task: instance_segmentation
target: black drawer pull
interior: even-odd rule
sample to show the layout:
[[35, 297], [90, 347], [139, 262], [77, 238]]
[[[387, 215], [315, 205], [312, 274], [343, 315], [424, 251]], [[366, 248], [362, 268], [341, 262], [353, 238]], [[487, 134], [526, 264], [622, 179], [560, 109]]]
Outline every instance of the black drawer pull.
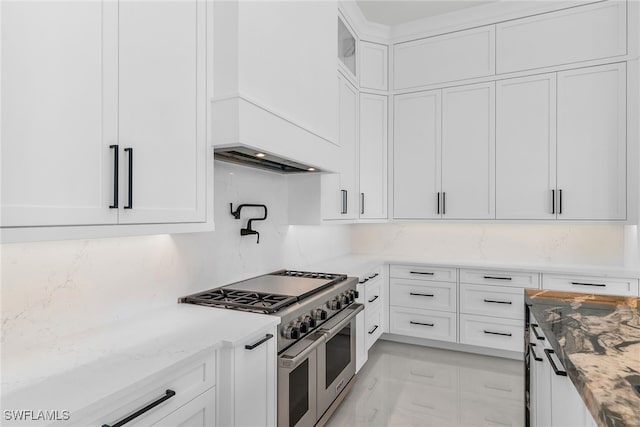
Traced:
[[250, 350], [252, 350], [259, 346], [265, 342], [273, 338], [273, 335], [271, 334], [266, 334], [264, 338], [255, 343], [251, 345], [245, 345], [245, 349]]
[[512, 333], [506, 333], [496, 332], [484, 330], [484, 333], [487, 334], [496, 335], [512, 337]]
[[176, 395], [175, 391], [167, 389], [165, 395], [144, 407], [132, 414], [112, 425], [108, 424], [103, 424], [102, 427], [120, 427], [126, 424], [157, 406]]
[[412, 321], [410, 321], [410, 324], [417, 325], [433, 327], [435, 325], [432, 323], [424, 323]]
[[530, 326], [536, 338], [536, 339], [544, 341], [545, 339], [545, 337], [539, 334], [537, 330], [535, 329], [540, 326], [537, 324], [533, 324], [533, 322]]
[[536, 347], [536, 344], [534, 343], [530, 343], [530, 352], [534, 359], [534, 360], [542, 362], [544, 360], [536, 354], [534, 347]]
[[512, 280], [512, 278], [511, 277], [507, 277], [491, 276], [483, 276], [484, 279], [497, 280]]
[[111, 209], [118, 209], [118, 202], [119, 196], [118, 194], [119, 184], [118, 180], [119, 176], [119, 145], [110, 145], [109, 148], [114, 150], [114, 164], [113, 195], [113, 204], [108, 207]]
[[434, 294], [426, 294], [410, 292], [410, 295], [413, 296], [417, 296], [430, 297], [434, 297]]
[[544, 349], [544, 353], [546, 354], [547, 358], [548, 359], [555, 374], [559, 376], [567, 376], [567, 372], [559, 369], [553, 360], [551, 356], [551, 353], [555, 353], [555, 351], [551, 349]]
[[510, 301], [506, 301], [494, 300], [484, 299], [484, 302], [488, 303], [505, 304], [511, 305], [513, 303]]
[[602, 287], [606, 287], [606, 284], [587, 283], [581, 282], [571, 282], [572, 285], [583, 286], [587, 286]]
[[371, 299], [367, 301], [370, 303], [371, 303], [375, 301], [375, 300], [379, 298], [379, 296], [377, 295], [375, 296]]
[[375, 325], [373, 329], [368, 332], [368, 334], [372, 334], [377, 330], [379, 326], [377, 325]]
[[427, 275], [433, 276], [436, 273], [430, 272], [424, 272], [414, 271], [410, 271], [410, 274]]

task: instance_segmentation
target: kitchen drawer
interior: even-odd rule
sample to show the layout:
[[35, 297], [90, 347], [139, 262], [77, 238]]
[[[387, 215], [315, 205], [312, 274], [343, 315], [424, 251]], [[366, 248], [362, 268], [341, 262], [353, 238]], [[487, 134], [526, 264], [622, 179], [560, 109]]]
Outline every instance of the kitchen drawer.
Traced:
[[538, 273], [522, 272], [518, 272], [503, 270], [480, 270], [460, 269], [460, 282], [484, 285], [495, 285], [510, 286], [524, 288], [539, 288], [539, 277]]
[[502, 286], [491, 286], [468, 284], [460, 283], [460, 313], [509, 318], [512, 319], [524, 319], [524, 290], [521, 288], [513, 288]]
[[522, 427], [524, 418], [524, 406], [521, 389], [519, 392], [521, 401], [519, 402], [488, 397], [488, 396], [462, 392], [460, 396], [460, 426], [477, 427]]
[[456, 312], [456, 284], [445, 282], [431, 282], [402, 279], [390, 279], [390, 305], [395, 306], [434, 310], [452, 312]]
[[610, 278], [606, 278], [590, 276], [564, 275], [553, 275], [543, 274], [542, 287], [544, 289], [595, 294], [602, 294], [632, 296], [638, 296], [638, 279]]
[[209, 349], [187, 358], [155, 374], [143, 382], [121, 391], [112, 399], [107, 402], [100, 402], [99, 409], [88, 410], [89, 415], [85, 417], [79, 414], [71, 425], [83, 426], [88, 425], [112, 425], [138, 410], [166, 395], [167, 390], [175, 391], [175, 395], [139, 417], [130, 425], [151, 425], [163, 419], [209, 389], [215, 386], [216, 358], [215, 350]]
[[390, 306], [390, 333], [436, 340], [455, 342], [457, 338], [456, 317], [456, 313], [450, 313], [398, 307]]
[[364, 287], [365, 291], [365, 304], [367, 308], [375, 306], [381, 305], [382, 289], [382, 281], [379, 277], [368, 283], [366, 283]]
[[366, 324], [365, 331], [366, 331], [365, 342], [366, 350], [368, 350], [377, 340], [381, 335], [383, 331], [383, 319], [381, 305], [377, 309], [373, 309], [367, 308], [367, 311], [365, 313], [365, 320]]
[[460, 387], [462, 391], [478, 396], [485, 396], [490, 398], [507, 399], [515, 402], [522, 400], [524, 385], [524, 377], [510, 373], [503, 373], [490, 370], [484, 370], [460, 367]]
[[464, 314], [460, 314], [460, 343], [503, 350], [519, 352], [523, 352], [524, 348], [524, 321], [491, 317], [479, 316]]
[[454, 268], [438, 267], [422, 266], [392, 265], [390, 265], [390, 278], [410, 279], [414, 279], [434, 281], [455, 282], [457, 281], [457, 270]]

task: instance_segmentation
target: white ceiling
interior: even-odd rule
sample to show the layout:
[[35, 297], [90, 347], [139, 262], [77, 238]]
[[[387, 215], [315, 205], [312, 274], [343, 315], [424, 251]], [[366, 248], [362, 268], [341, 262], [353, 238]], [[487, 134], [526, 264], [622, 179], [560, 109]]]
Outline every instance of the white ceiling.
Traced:
[[369, 21], [387, 25], [394, 25], [433, 16], [490, 3], [492, 1], [476, 0], [467, 1], [457, 0], [414, 0], [410, 1], [402, 0], [355, 0], [364, 15]]

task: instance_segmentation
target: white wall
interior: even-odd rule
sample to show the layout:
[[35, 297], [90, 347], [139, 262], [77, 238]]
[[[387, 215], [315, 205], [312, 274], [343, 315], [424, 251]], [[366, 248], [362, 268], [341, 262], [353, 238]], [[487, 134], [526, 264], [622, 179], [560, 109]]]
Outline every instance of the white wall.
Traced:
[[[287, 183], [284, 176], [216, 162], [215, 177], [215, 212], [216, 232], [204, 233], [1, 245], [2, 287], [2, 336], [3, 352], [37, 348], [63, 336], [134, 315], [139, 312], [175, 302], [179, 296], [293, 265], [303, 265], [349, 252], [349, 229], [343, 226], [323, 227], [293, 227], [287, 225]], [[240, 237], [240, 228], [247, 222], [234, 219], [229, 212], [229, 202], [237, 203], [265, 203], [269, 209], [268, 220], [253, 225], [261, 234], [260, 245], [256, 244], [255, 236]], [[242, 216], [250, 215], [252, 211], [243, 209]]]
[[422, 257], [429, 262], [446, 261], [468, 262], [517, 263], [532, 265], [569, 265], [578, 264], [590, 266], [625, 266], [625, 245], [624, 226], [610, 225], [515, 224], [424, 223], [420, 224], [402, 223], [400, 224], [379, 224], [354, 226], [352, 232], [352, 252], [399, 256]]

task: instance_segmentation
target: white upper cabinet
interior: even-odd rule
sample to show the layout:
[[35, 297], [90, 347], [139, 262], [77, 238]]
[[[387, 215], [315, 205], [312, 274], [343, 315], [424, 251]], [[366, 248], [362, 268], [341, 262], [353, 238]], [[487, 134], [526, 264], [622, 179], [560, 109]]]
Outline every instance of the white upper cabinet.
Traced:
[[361, 68], [359, 78], [360, 89], [369, 89], [385, 91], [388, 90], [388, 46], [376, 43], [360, 41], [360, 64]]
[[556, 12], [538, 15], [497, 24], [496, 30], [497, 60], [497, 73], [504, 73], [605, 58], [627, 54], [627, 26], [625, 1], [606, 1], [590, 5], [572, 8]]
[[338, 28], [338, 45], [337, 47], [339, 64], [349, 75], [355, 79], [357, 77], [359, 70], [357, 70], [357, 53], [358, 44], [353, 32], [345, 21], [340, 16], [337, 18]]
[[146, 223], [189, 222], [205, 220], [206, 176], [207, 143], [206, 138], [207, 85], [206, 42], [206, 4], [202, 1], [180, 2], [138, 2], [124, 1], [119, 6], [119, 94], [118, 98], [119, 140], [121, 151], [121, 205], [125, 207], [120, 214], [120, 223]]
[[393, 185], [393, 217], [398, 219], [440, 218], [440, 201], [441, 176], [440, 172], [441, 140], [441, 90], [394, 96]]
[[558, 195], [557, 207], [558, 219], [581, 220], [626, 220], [626, 63], [621, 63], [573, 70], [558, 73], [557, 112], [558, 116], [557, 135], [557, 191]]
[[496, 218], [501, 219], [555, 219], [556, 158], [556, 73], [514, 79], [510, 79], [496, 82]]
[[387, 218], [387, 96], [361, 93], [360, 98], [360, 110], [359, 121], [360, 125], [359, 146], [359, 168], [360, 218], [373, 219], [380, 219]]
[[452, 219], [491, 219], [495, 217], [495, 171], [494, 164], [495, 142], [495, 82], [484, 83], [444, 89], [442, 95], [442, 207], [443, 218]]
[[394, 89], [399, 90], [478, 77], [489, 76], [495, 74], [495, 26], [492, 25], [438, 36], [400, 43], [394, 45]]
[[1, 208], [2, 226], [31, 226], [118, 223], [118, 209], [108, 209], [114, 202], [114, 150], [108, 146], [118, 144], [117, 113], [117, 4], [93, 2], [2, 2], [2, 36], [1, 41], [2, 63]]

